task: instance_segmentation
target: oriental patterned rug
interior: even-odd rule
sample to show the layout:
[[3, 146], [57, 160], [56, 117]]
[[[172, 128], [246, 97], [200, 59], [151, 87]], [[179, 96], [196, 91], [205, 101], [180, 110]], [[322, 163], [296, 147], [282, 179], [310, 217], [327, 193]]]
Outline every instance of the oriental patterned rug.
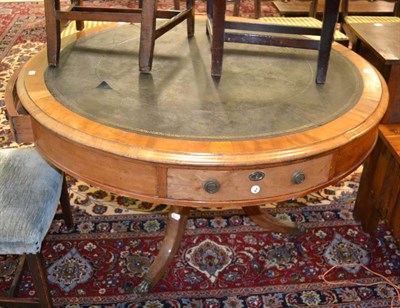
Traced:
[[[167, 204], [153, 204], [108, 193], [73, 178], [68, 178], [75, 223], [73, 230], [66, 230], [63, 221], [57, 216], [43, 244], [43, 251], [55, 305], [61, 307], [389, 307], [396, 296], [396, 288], [385, 279], [398, 285], [400, 281], [400, 252], [391, 234], [382, 224], [372, 237], [363, 232], [351, 215], [358, 187], [360, 169], [340, 182], [315, 193], [293, 200], [265, 205], [263, 210], [283, 219], [289, 219], [303, 224], [307, 230], [304, 235], [294, 238], [264, 231], [251, 222], [239, 209], [217, 212], [204, 210], [191, 213], [180, 249], [168, 271], [152, 293], [145, 296], [137, 296], [133, 291], [157, 253], [165, 231]], [[1, 57], [0, 88], [0, 147], [18, 147], [30, 145], [17, 144], [11, 140], [8, 121], [5, 116], [4, 97], [5, 86], [13, 72], [45, 45], [42, 2], [0, 3], [0, 53]], [[17, 260], [10, 256], [0, 256], [0, 293], [9, 288]], [[20, 284], [21, 296], [31, 296], [35, 294], [29, 272], [26, 272]], [[328, 272], [333, 266], [354, 263], [358, 266], [337, 267]], [[171, 5], [166, 1], [159, 1], [164, 5]], [[250, 6], [253, 1], [244, 1]]]
[[[166, 223], [165, 215], [155, 214], [108, 215], [93, 216], [75, 208], [75, 225], [72, 231], [66, 230], [63, 221], [56, 218], [42, 248], [51, 285], [51, 292], [56, 306], [65, 307], [390, 307], [390, 302], [396, 295], [395, 289], [374, 273], [366, 270], [362, 265], [396, 283], [400, 283], [400, 253], [391, 234], [381, 225], [375, 236], [368, 236], [352, 218], [352, 206], [358, 179], [356, 174], [347, 179], [316, 194], [294, 201], [283, 202], [275, 209], [265, 210], [280, 218], [301, 222], [308, 229], [304, 235], [294, 238], [275, 233], [266, 232], [252, 223], [241, 211], [233, 210], [218, 213], [194, 211], [187, 223], [185, 235], [172, 265], [152, 293], [144, 296], [137, 296], [134, 290], [156, 255], [162, 241]], [[0, 260], [0, 291], [10, 285], [10, 273], [15, 269], [16, 259], [10, 258]], [[30, 275], [27, 271], [19, 287], [23, 297], [35, 294]], [[355, 263], [356, 267], [337, 268], [326, 275], [325, 279], [336, 284], [324, 283], [323, 276], [333, 265]]]

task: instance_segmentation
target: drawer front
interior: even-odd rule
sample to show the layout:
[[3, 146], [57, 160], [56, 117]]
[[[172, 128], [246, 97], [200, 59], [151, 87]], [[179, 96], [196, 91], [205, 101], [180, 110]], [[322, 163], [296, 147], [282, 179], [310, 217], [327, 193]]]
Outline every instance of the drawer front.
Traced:
[[247, 200], [267, 198], [299, 192], [318, 185], [328, 181], [332, 159], [332, 155], [328, 155], [323, 157], [307, 161], [282, 166], [243, 170], [196, 170], [172, 168], [168, 170], [167, 179], [167, 193], [169, 199], [184, 200], [213, 201]]

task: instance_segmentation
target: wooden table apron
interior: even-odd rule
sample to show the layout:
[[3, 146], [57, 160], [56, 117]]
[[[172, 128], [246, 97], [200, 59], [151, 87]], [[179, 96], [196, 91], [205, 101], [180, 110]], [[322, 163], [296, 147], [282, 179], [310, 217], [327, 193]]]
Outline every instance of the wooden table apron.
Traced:
[[[212, 207], [231, 205], [245, 206], [277, 201], [303, 195], [337, 181], [358, 167], [368, 155], [376, 141], [378, 124], [387, 106], [388, 92], [384, 81], [367, 62], [350, 50], [335, 44], [336, 49], [356, 65], [363, 78], [364, 88], [360, 99], [352, 109], [339, 118], [319, 127], [298, 133], [271, 138], [239, 141], [200, 141], [165, 139], [128, 132], [91, 121], [67, 109], [54, 98], [46, 88], [44, 74], [47, 64], [44, 50], [30, 60], [22, 69], [17, 82], [17, 91], [20, 100], [33, 119], [33, 130], [37, 148], [48, 160], [67, 173], [105, 190], [152, 202], [161, 202], [173, 205], [196, 207], [205, 205]], [[218, 180], [221, 186], [217, 193], [211, 194], [204, 191], [203, 184], [210, 179]], [[266, 176], [261, 182], [249, 181], [249, 175], [255, 171], [262, 171]], [[298, 171], [304, 172], [306, 179], [303, 183], [294, 184], [291, 177]], [[250, 192], [255, 183], [262, 189], [256, 194]]]

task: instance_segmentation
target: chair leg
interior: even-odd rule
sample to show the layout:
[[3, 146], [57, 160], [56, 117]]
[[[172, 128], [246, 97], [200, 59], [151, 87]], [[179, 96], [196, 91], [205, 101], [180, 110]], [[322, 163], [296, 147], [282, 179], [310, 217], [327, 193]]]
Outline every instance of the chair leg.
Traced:
[[60, 35], [60, 21], [56, 17], [56, 12], [60, 7], [59, 0], [45, 0], [44, 6], [45, 8], [46, 30], [47, 42], [47, 52], [48, 64], [51, 66], [57, 66], [59, 60], [61, 40]]
[[68, 190], [68, 188], [65, 175], [63, 175], [63, 179], [62, 188], [60, 199], [60, 203], [64, 220], [66, 225], [69, 229], [71, 229], [73, 225], [73, 220], [70, 205], [70, 200]]
[[211, 55], [212, 60], [211, 67], [211, 75], [214, 77], [220, 77], [222, 72], [223, 51], [224, 45], [225, 18], [226, 5], [226, 1], [213, 1], [212, 8], [212, 30]]
[[25, 269], [27, 264], [27, 255], [24, 254], [19, 256], [18, 265], [14, 272], [14, 276], [12, 284], [9, 290], [5, 296], [0, 296], [0, 307], [29, 307], [31, 306], [38, 307], [36, 306], [45, 307], [39, 302], [39, 298], [35, 297], [36, 298], [19, 298], [17, 297], [21, 280]]
[[26, 256], [29, 269], [31, 273], [34, 284], [40, 303], [40, 307], [45, 308], [49, 307], [53, 307], [52, 301], [50, 293], [49, 288], [47, 277], [47, 273], [45, 269], [42, 261], [42, 257], [40, 253], [36, 254], [27, 254]]
[[14, 278], [11, 286], [9, 290], [8, 295], [11, 298], [13, 298], [17, 296], [19, 288], [19, 285], [23, 275], [26, 265], [26, 255], [20, 255], [18, 261], [18, 265], [13, 275], [14, 275]]
[[140, 72], [146, 73], [151, 72], [154, 49], [155, 41], [156, 17], [156, 13], [157, 5], [156, 0], [148, 0], [143, 2], [143, 6], [141, 20], [140, 48], [139, 49], [139, 68]]
[[326, 78], [331, 50], [332, 46], [334, 32], [338, 18], [338, 14], [331, 13], [333, 12], [338, 12], [340, 0], [333, 0], [331, 1], [326, 1], [325, 5], [324, 14], [323, 26], [322, 28], [320, 46], [318, 55], [318, 59], [316, 79], [316, 84], [325, 84]]
[[[82, 31], [84, 28], [84, 21], [77, 21], [79, 20], [75, 21], [76, 25], [77, 32], [78, 31]], [[78, 6], [83, 6], [83, 0], [72, 0], [78, 4]]]
[[240, 12], [240, 8], [241, 0], [234, 0], [233, 16], [239, 16]]
[[174, 8], [175, 10], [179, 10], [180, 8], [180, 0], [174, 0]]
[[194, 36], [195, 26], [195, 4], [194, 0], [187, 0], [186, 3], [186, 7], [187, 9], [191, 9], [191, 13], [187, 20], [187, 34], [189, 38], [193, 37]]
[[254, 4], [255, 16], [256, 19], [260, 18], [261, 14], [261, 0], [254, 0]]

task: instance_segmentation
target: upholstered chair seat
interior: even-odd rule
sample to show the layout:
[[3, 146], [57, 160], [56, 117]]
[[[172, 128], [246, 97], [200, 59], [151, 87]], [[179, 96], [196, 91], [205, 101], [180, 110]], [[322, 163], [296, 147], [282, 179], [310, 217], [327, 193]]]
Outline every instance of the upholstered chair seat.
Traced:
[[28, 149], [8, 149], [0, 151], [0, 185], [1, 189], [0, 198], [0, 254], [13, 254], [36, 253], [40, 251], [41, 244], [47, 232], [54, 217], [57, 207], [62, 185], [62, 174], [51, 166], [39, 155], [35, 149], [30, 148]]
[[[63, 174], [44, 160], [34, 148], [26, 148], [22, 149], [0, 149], [0, 255], [22, 255], [21, 268], [26, 258], [33, 280], [38, 297], [34, 299], [21, 299], [22, 306], [28, 305], [30, 300], [42, 307], [53, 307], [47, 283], [47, 275], [42, 262], [40, 253], [42, 242], [49, 229], [57, 209], [60, 199], [65, 222], [69, 228], [72, 224], [72, 220], [66, 183]], [[16, 298], [9, 298], [15, 296], [18, 291], [18, 283], [13, 283], [8, 297], [0, 297], [0, 308], [3, 304], [19, 303]], [[23, 270], [16, 270], [15, 273], [22, 274]], [[19, 281], [20, 277], [13, 281]]]

